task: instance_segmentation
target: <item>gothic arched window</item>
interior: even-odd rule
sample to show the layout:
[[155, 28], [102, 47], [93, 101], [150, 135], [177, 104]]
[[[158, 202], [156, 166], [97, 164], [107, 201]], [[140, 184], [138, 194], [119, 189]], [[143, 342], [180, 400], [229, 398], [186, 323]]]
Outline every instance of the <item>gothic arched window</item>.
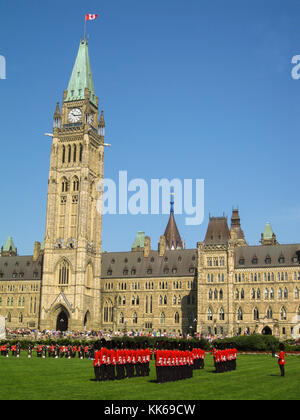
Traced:
[[65, 260], [64, 260], [59, 264], [58, 271], [58, 284], [62, 286], [68, 285], [69, 283], [70, 271], [70, 267], [69, 263]]

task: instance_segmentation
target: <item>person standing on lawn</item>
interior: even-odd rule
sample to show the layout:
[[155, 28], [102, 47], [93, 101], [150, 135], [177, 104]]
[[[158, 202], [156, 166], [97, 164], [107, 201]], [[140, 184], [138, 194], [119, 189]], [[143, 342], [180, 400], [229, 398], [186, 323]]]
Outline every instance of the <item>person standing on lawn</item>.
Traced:
[[274, 356], [278, 358], [278, 364], [280, 369], [281, 375], [283, 378], [285, 375], [285, 359], [284, 344], [282, 343], [279, 344], [279, 348], [280, 352], [279, 355], [276, 355]]

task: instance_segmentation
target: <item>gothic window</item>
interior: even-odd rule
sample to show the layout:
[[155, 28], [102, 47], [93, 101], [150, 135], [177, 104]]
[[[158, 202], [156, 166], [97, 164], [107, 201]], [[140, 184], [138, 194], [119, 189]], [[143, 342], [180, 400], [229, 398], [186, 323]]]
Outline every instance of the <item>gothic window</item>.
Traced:
[[164, 296], [164, 305], [167, 305], [167, 296]]
[[213, 312], [211, 308], [212, 307], [209, 307], [207, 313], [207, 319], [208, 321], [212, 321], [213, 317]]
[[62, 146], [62, 163], [65, 163], [65, 152], [66, 154], [65, 146]]
[[120, 324], [124, 324], [124, 315], [121, 311], [119, 318], [119, 322]]
[[68, 163], [72, 162], [71, 161], [71, 145], [68, 145]]
[[273, 315], [272, 309], [269, 307], [267, 311], [267, 319], [272, 319]]
[[261, 293], [259, 288], [257, 291], [257, 299], [260, 299]]
[[223, 291], [224, 290], [220, 289], [219, 294], [219, 299], [222, 300], [223, 298]]
[[265, 299], [268, 299], [269, 297], [269, 291], [266, 287], [265, 292]]
[[175, 295], [174, 294], [173, 300], [173, 304], [176, 305], [177, 301], [177, 299]]
[[166, 317], [164, 313], [161, 313], [160, 318], [160, 323], [161, 325], [165, 325]]
[[79, 149], [79, 161], [82, 162], [83, 148], [82, 144], [80, 144]]
[[218, 298], [218, 292], [216, 288], [214, 291], [214, 300], [217, 300]]
[[282, 290], [280, 287], [278, 290], [278, 298], [281, 299], [282, 299]]
[[58, 284], [61, 286], [65, 286], [69, 284], [70, 268], [69, 263], [65, 260], [64, 260], [59, 264], [58, 271]]
[[219, 313], [219, 320], [224, 321], [225, 317], [225, 313], [223, 308], [220, 308]]
[[68, 192], [69, 190], [69, 184], [67, 179], [65, 178], [63, 178], [62, 183], [61, 193], [62, 192]]
[[235, 294], [235, 299], [238, 300], [239, 298], [239, 291], [240, 290], [236, 289]]
[[252, 289], [251, 292], [251, 299], [255, 299], [255, 289]]
[[134, 312], [133, 317], [133, 324], [137, 324], [138, 322], [138, 317], [136, 312]]
[[73, 162], [76, 162], [76, 155], [77, 149], [76, 151], [77, 147], [76, 149], [76, 144], [74, 144], [73, 149]]
[[287, 313], [285, 308], [283, 307], [282, 307], [280, 312], [281, 318], [281, 320], [286, 320], [287, 318]]
[[296, 286], [295, 293], [295, 299], [299, 299], [299, 290]]
[[270, 299], [274, 299], [274, 290], [272, 287], [270, 290]]
[[160, 294], [159, 300], [159, 304], [162, 305], [163, 303], [163, 298]]
[[241, 308], [239, 308], [238, 311], [237, 316], [237, 320], [241, 321], [242, 319], [243, 321], [243, 312]]
[[79, 180], [76, 176], [73, 180], [73, 190], [74, 192], [78, 192], [79, 190]]
[[211, 289], [210, 288], [208, 295], [208, 299], [211, 300], [212, 300], [213, 293]]
[[146, 296], [145, 305], [145, 313], [148, 313], [148, 296]]
[[255, 320], [259, 320], [259, 313], [258, 308], [254, 308], [253, 315], [253, 319]]
[[103, 310], [103, 315], [104, 322], [113, 322], [113, 310], [112, 303], [109, 299], [109, 301], [106, 301]]
[[288, 291], [286, 287], [284, 290], [284, 298], [287, 299], [288, 297]]
[[176, 312], [175, 315], [174, 320], [176, 324], [179, 324], [180, 320], [180, 317], [178, 312]]
[[243, 301], [244, 297], [244, 289], [242, 289], [241, 292], [241, 298]]

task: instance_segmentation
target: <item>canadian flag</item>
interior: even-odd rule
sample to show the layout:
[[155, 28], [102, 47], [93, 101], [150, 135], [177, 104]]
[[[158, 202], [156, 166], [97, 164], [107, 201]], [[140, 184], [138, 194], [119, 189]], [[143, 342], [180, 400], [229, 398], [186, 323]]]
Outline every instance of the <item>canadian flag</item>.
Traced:
[[86, 21], [92, 20], [96, 20], [98, 16], [98, 14], [86, 14], [85, 17]]

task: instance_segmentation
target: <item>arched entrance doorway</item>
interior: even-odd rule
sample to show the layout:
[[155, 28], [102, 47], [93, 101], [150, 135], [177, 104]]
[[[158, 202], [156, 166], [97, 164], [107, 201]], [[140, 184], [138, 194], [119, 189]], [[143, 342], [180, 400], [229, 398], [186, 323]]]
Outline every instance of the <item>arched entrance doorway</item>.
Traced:
[[270, 327], [267, 326], [263, 328], [262, 333], [264, 335], [272, 335], [272, 331]]
[[68, 316], [65, 311], [62, 310], [57, 317], [56, 328], [57, 331], [61, 331], [63, 332], [68, 330]]

